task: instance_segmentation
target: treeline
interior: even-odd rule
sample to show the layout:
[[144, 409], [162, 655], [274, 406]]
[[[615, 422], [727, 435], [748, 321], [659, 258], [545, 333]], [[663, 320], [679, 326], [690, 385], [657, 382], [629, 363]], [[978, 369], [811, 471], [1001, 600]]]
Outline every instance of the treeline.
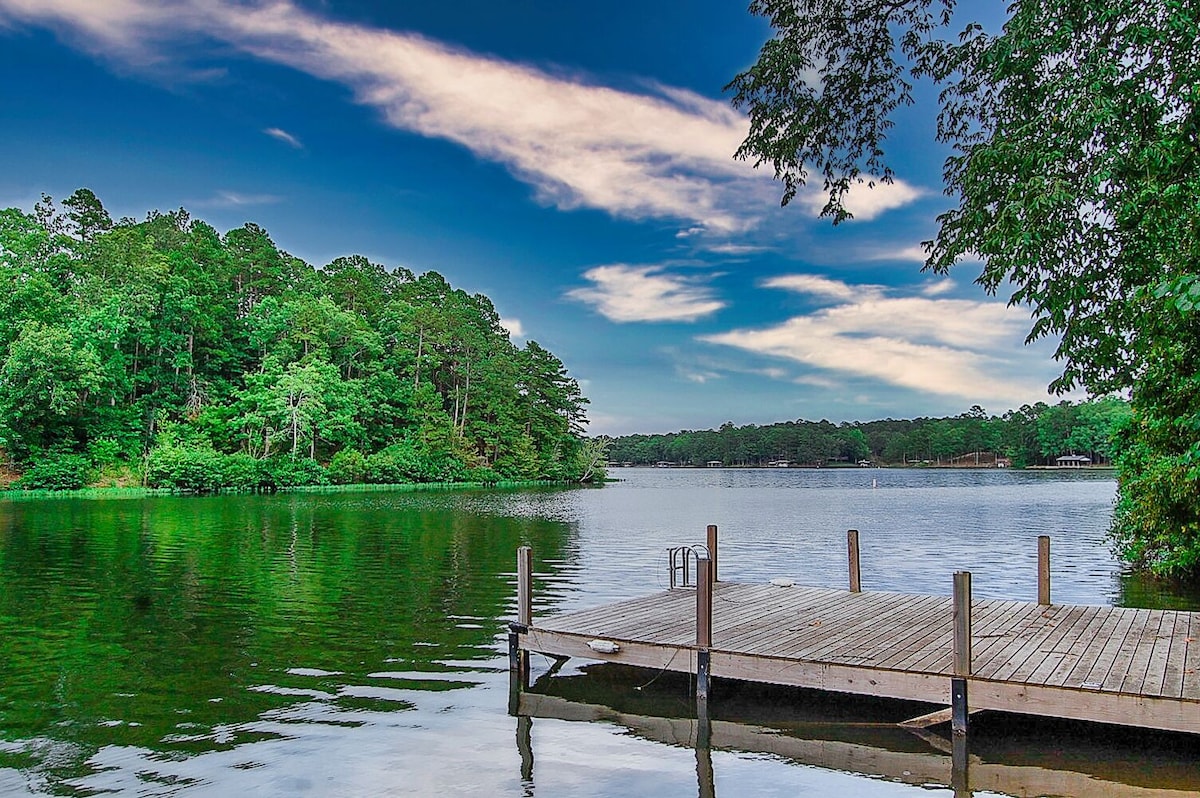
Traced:
[[362, 482], [482, 481], [586, 478], [596, 454], [582, 437], [587, 401], [559, 358], [534, 342], [513, 346], [489, 298], [455, 289], [439, 274], [386, 268], [359, 256], [341, 257], [318, 269], [278, 248], [264, 229], [251, 223], [223, 234], [182, 210], [114, 222], [92, 191], [81, 189], [57, 206], [46, 196], [30, 214], [14, 208], [0, 211], [0, 457], [20, 487], [67, 488], [109, 482], [200, 490]]
[[614, 439], [609, 450], [610, 461], [650, 465], [659, 461], [698, 467], [717, 460], [726, 466], [763, 466], [780, 461], [812, 466], [867, 461], [877, 464], [901, 464], [968, 465], [976, 463], [975, 453], [989, 453], [1008, 460], [1014, 468], [1053, 463], [1058, 456], [1073, 454], [1086, 456], [1096, 463], [1109, 462], [1114, 454], [1114, 434], [1131, 415], [1127, 403], [1114, 397], [1080, 403], [1034, 404], [991, 417], [978, 405], [956, 417], [843, 423], [791, 421], [762, 426], [725, 424], [716, 430], [690, 431], [657, 435], [630, 435]]

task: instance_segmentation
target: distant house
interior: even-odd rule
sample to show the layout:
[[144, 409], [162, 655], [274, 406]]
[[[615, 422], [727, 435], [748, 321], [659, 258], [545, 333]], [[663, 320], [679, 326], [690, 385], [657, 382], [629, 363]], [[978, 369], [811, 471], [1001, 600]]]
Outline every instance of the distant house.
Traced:
[[1085, 456], [1079, 455], [1066, 455], [1056, 458], [1056, 464], [1060, 467], [1076, 468], [1086, 466], [1091, 464], [1091, 459]]
[[656, 468], [671, 468], [675, 467], [676, 463], [669, 461], [658, 461], [655, 465]]
[[718, 468], [723, 466], [723, 461], [719, 460], [710, 460], [706, 462], [706, 467], [713, 468]]

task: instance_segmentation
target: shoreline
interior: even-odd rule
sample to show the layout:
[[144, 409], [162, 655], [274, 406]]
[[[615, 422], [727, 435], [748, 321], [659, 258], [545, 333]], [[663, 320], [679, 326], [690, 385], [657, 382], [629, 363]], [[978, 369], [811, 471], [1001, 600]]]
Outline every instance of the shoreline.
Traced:
[[391, 492], [420, 492], [427, 491], [510, 489], [581, 485], [577, 482], [554, 480], [504, 480], [495, 482], [436, 482], [414, 483], [358, 483], [342, 485], [308, 485], [280, 487], [268, 490], [227, 488], [204, 492], [184, 489], [139, 487], [96, 487], [65, 490], [31, 489], [0, 490], [0, 501], [23, 501], [53, 499], [88, 499], [103, 500], [163, 497], [199, 497], [241, 495], [250, 495]]

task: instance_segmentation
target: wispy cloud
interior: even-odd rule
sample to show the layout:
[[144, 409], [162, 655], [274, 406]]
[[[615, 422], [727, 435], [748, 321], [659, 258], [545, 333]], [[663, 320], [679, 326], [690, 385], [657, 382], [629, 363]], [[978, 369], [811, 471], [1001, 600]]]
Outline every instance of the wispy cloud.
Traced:
[[[359, 102], [374, 107], [393, 128], [459, 143], [481, 158], [504, 164], [514, 176], [532, 186], [538, 200], [562, 209], [595, 208], [629, 219], [670, 219], [700, 230], [726, 234], [750, 230], [769, 207], [777, 191], [767, 175], [731, 158], [748, 128], [745, 118], [724, 103], [678, 88], [652, 84], [642, 93], [620, 91], [581, 77], [567, 77], [529, 65], [483, 56], [412, 34], [335, 21], [284, 0], [0, 0], [0, 22], [49, 25], [80, 47], [125, 67], [158, 71], [212, 42], [349, 87]], [[847, 202], [858, 218], [867, 219], [917, 198], [919, 191], [899, 181], [870, 191], [856, 188]], [[270, 127], [268, 134], [286, 141], [283, 130]]]
[[665, 272], [665, 267], [658, 265], [641, 265], [613, 264], [593, 268], [584, 273], [583, 277], [590, 282], [590, 286], [567, 291], [566, 297], [591, 305], [598, 313], [615, 322], [635, 322], [694, 321], [724, 308], [725, 303], [715, 298], [710, 288], [693, 278]]
[[887, 260], [896, 260], [920, 263], [925, 263], [927, 259], [927, 255], [921, 245], [912, 245], [894, 249], [887, 249], [879, 251], [870, 256], [870, 260], [880, 261]]
[[1022, 340], [1030, 322], [1026, 313], [1002, 303], [903, 295], [874, 286], [855, 286], [811, 275], [794, 275], [772, 280], [769, 285], [817, 294], [835, 302], [829, 307], [768, 327], [701, 336], [700, 340], [801, 363], [827, 373], [876, 379], [888, 384], [927, 393], [959, 397], [981, 402], [1017, 404], [1045, 398], [1048, 375], [1030, 372], [1034, 357], [1021, 357]]
[[956, 286], [955, 282], [949, 278], [945, 278], [928, 284], [921, 288], [922, 295], [929, 297], [940, 296], [952, 292]]
[[278, 195], [262, 193], [256, 194], [250, 194], [226, 190], [220, 190], [212, 197], [190, 201], [187, 204], [202, 208], [229, 208], [257, 206], [275, 204], [282, 201], [283, 197]]
[[[928, 192], [897, 179], [890, 183], [875, 182], [873, 186], [863, 182], [852, 184], [844, 200], [844, 206], [857, 220], [868, 221], [887, 211], [907, 205], [924, 196]], [[809, 190], [797, 196], [797, 201], [815, 215], [820, 213], [828, 198], [826, 192]]]
[[716, 254], [736, 257], [754, 254], [767, 251], [769, 247], [759, 245], [726, 243], [706, 245], [705, 248], [706, 251]]
[[783, 289], [827, 299], [846, 301], [869, 294], [873, 297], [877, 297], [882, 289], [878, 286], [852, 286], [840, 281], [818, 275], [806, 274], [793, 274], [774, 277], [763, 281], [763, 287]]
[[296, 136], [278, 127], [264, 128], [263, 132], [269, 136], [283, 142], [296, 149], [303, 149], [303, 144]]

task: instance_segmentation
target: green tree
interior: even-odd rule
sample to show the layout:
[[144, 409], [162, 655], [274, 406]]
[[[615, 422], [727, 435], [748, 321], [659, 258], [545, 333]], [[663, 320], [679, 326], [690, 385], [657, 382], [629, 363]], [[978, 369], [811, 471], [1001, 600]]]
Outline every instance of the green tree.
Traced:
[[[768, 16], [776, 32], [752, 67], [733, 80], [734, 103], [749, 110], [752, 128], [738, 155], [773, 166], [789, 201], [816, 171], [828, 199], [823, 212], [837, 222], [847, 218], [846, 191], [857, 182], [892, 179], [883, 147], [896, 108], [913, 101], [912, 80], [928, 75], [941, 89], [937, 137], [952, 148], [944, 170], [946, 191], [957, 203], [938, 218], [938, 235], [927, 246], [927, 268], [944, 273], [965, 256], [979, 257], [985, 263], [978, 281], [989, 293], [1012, 287], [1011, 303], [1029, 305], [1035, 319], [1028, 338], [1057, 337], [1062, 373], [1051, 388], [1064, 391], [1080, 385], [1097, 395], [1130, 388], [1135, 420], [1123, 442], [1139, 451], [1138, 457], [1118, 458], [1122, 498], [1150, 473], [1182, 479], [1200, 460], [1200, 405], [1181, 402], [1171, 383], [1200, 375], [1177, 347], [1199, 348], [1200, 254], [1200, 53], [1200, 9], [1193, 3], [1116, 0], [1015, 0], [1002, 30], [993, 33], [968, 22], [958, 37], [946, 37], [955, 9], [952, 0], [753, 0], [751, 11]], [[1114, 529], [1120, 553], [1161, 573], [1200, 575], [1190, 564], [1200, 560], [1200, 535], [1156, 528], [1154, 504], [1144, 495], [1117, 513]], [[1171, 539], [1181, 556], [1142, 557], [1127, 543], [1145, 535]], [[1185, 506], [1183, 529], [1200, 529], [1200, 492], [1174, 485]], [[1155, 430], [1172, 419], [1181, 438], [1167, 448]]]

